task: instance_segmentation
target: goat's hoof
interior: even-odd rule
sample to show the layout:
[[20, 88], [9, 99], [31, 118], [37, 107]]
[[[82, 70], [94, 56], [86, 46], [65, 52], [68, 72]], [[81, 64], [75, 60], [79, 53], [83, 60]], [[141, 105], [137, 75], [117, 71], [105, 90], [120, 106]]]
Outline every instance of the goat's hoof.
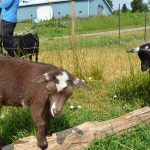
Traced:
[[37, 143], [38, 145], [41, 149], [42, 150], [44, 150], [48, 148], [48, 144], [47, 141], [41, 142], [38, 141]]

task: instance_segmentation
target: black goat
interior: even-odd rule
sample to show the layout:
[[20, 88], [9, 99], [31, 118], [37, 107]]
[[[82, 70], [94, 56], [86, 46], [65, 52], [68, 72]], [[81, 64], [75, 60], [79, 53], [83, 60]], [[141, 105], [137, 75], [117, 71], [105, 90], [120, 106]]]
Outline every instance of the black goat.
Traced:
[[7, 36], [3, 35], [3, 37], [1, 34], [1, 42], [4, 48], [8, 53], [9, 56], [13, 57], [18, 56], [16, 57], [28, 56], [30, 61], [32, 61], [32, 55], [35, 55], [36, 59], [35, 57], [36, 62], [38, 62], [39, 44], [39, 39], [37, 34], [28, 33], [28, 34], [23, 35], [11, 36]]
[[143, 71], [147, 71], [150, 67], [150, 43], [145, 43], [147, 44], [144, 44], [140, 46], [129, 51], [127, 52], [131, 53], [135, 53], [134, 52], [138, 53], [138, 55], [141, 61], [141, 70]]

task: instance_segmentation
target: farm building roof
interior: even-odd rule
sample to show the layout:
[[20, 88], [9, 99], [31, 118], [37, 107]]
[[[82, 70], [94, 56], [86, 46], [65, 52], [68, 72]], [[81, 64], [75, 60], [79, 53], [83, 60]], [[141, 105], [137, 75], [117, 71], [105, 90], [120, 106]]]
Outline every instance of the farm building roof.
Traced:
[[[70, 1], [72, 0], [22, 0], [19, 5], [20, 6], [24, 6], [37, 5], [49, 3], [58, 2]], [[108, 0], [103, 0], [110, 10], [111, 12], [112, 10], [112, 9], [107, 1]]]
[[70, 1], [68, 0], [24, 0], [20, 2], [19, 6], [23, 6], [32, 5], [43, 4], [48, 3], [57, 2]]
[[[22, 0], [20, 4], [29, 4], [27, 3], [34, 4], [41, 4], [46, 3], [57, 2], [68, 1], [72, 1], [70, 0]], [[108, 5], [109, 5], [107, 1], [108, 0], [104, 0], [107, 4]]]

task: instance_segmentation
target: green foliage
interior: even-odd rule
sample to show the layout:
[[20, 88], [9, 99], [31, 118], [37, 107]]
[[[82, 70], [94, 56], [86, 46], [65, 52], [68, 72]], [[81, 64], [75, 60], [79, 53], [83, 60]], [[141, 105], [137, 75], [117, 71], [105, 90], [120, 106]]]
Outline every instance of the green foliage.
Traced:
[[121, 11], [122, 13], [126, 13], [128, 10], [129, 12], [129, 10], [126, 5], [127, 4], [123, 4]]
[[143, 3], [143, 0], [134, 0], [131, 2], [132, 12], [142, 12], [146, 10], [148, 10], [147, 5]]

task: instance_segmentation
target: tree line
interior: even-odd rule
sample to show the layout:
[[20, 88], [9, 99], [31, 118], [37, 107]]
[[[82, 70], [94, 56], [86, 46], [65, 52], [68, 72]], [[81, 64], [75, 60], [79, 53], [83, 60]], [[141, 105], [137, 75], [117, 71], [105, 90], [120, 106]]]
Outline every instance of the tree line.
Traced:
[[[140, 12], [149, 11], [150, 1], [150, 0], [147, 1], [149, 2], [145, 3], [142, 1], [144, 0], [134, 0], [130, 3], [131, 5], [131, 10], [128, 8], [126, 4], [123, 4], [121, 10], [122, 13], [130, 12], [135, 13], [136, 12]], [[107, 0], [107, 1], [109, 4], [112, 9], [113, 7], [113, 5], [112, 0]]]

